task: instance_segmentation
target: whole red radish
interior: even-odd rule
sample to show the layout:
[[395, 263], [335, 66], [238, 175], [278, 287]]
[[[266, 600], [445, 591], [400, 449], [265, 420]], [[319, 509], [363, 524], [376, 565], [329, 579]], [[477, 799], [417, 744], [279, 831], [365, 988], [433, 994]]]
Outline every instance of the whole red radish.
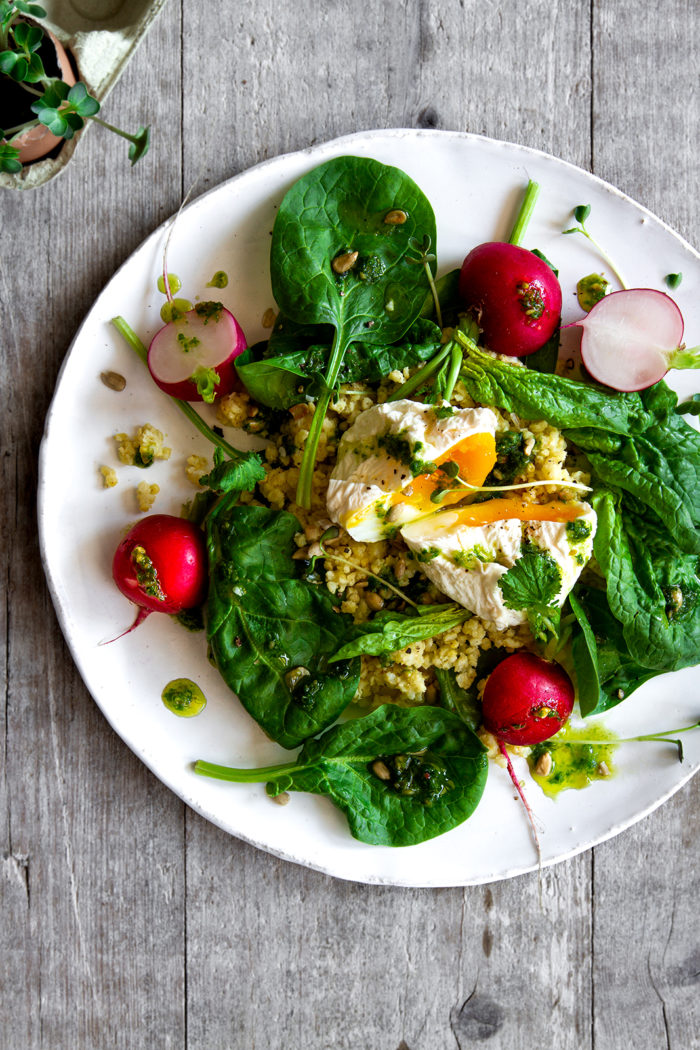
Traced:
[[204, 401], [211, 403], [215, 398], [242, 388], [234, 366], [235, 359], [245, 350], [247, 345], [244, 333], [232, 313], [216, 302], [202, 302], [179, 318], [168, 323], [155, 334], [148, 351], [148, 367], [155, 382], [163, 391], [174, 397], [187, 401]]
[[498, 242], [487, 242], [476, 247], [467, 256], [461, 268], [459, 290], [463, 305], [475, 310], [486, 346], [495, 353], [519, 357], [534, 353], [550, 339], [560, 323], [562, 296], [559, 282], [550, 267], [532, 252], [513, 244]]
[[[120, 591], [143, 610], [174, 614], [201, 604], [206, 597], [207, 583], [207, 560], [205, 540], [201, 529], [187, 520], [172, 515], [154, 515], [137, 522], [119, 545], [113, 558], [113, 577]], [[141, 614], [137, 622], [144, 618]]]
[[617, 291], [600, 300], [583, 319], [575, 323], [583, 329], [581, 352], [583, 364], [594, 379], [618, 391], [634, 391], [647, 388], [664, 377], [670, 368], [700, 368], [700, 348], [685, 348], [682, 344], [684, 329], [683, 317], [676, 303], [666, 293], [653, 289], [644, 288]]
[[547, 740], [557, 732], [571, 715], [574, 701], [574, 690], [570, 678], [561, 666], [526, 651], [519, 651], [504, 659], [491, 674], [486, 683], [483, 698], [483, 724], [498, 740], [515, 745], [533, 745]]
[[533, 212], [540, 188], [538, 183], [530, 180], [508, 242], [487, 242], [477, 246], [465, 258], [460, 272], [459, 293], [465, 306], [475, 311], [487, 347], [495, 353], [519, 357], [534, 353], [548, 341], [559, 326], [562, 301], [561, 288], [553, 271], [539, 256], [521, 247], [521, 242]]

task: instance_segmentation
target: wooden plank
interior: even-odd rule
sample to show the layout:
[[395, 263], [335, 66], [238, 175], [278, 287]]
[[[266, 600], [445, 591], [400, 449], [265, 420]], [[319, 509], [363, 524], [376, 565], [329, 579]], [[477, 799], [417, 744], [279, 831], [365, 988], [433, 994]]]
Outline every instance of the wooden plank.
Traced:
[[[231, 840], [188, 813], [188, 1038], [190, 1047], [345, 1048], [364, 1046], [426, 1050], [469, 1047], [486, 1038], [495, 1050], [556, 1044], [564, 1050], [590, 1047], [590, 854], [544, 873], [541, 911], [536, 876], [483, 888], [432, 891], [387, 889], [346, 884], [284, 863]], [[195, 177], [205, 155], [207, 171], [202, 184], [219, 181], [261, 159], [363, 128], [419, 126], [475, 131], [551, 150], [584, 165], [590, 161], [588, 5], [528, 4], [528, 17], [494, 4], [369, 3], [360, 7], [304, 1], [289, 7], [261, 0], [254, 21], [241, 12], [223, 31], [232, 63], [225, 107], [212, 103], [206, 84], [219, 68], [223, 6], [187, 7], [184, 40], [186, 183]]]
[[[3, 304], [3, 441], [2, 568], [9, 605], [1, 650], [7, 659], [4, 719], [2, 918], [0, 922], [4, 1003], [1, 1047], [87, 1047], [182, 1046], [185, 1008], [178, 990], [184, 974], [184, 906], [182, 804], [155, 780], [112, 733], [84, 689], [62, 641], [43, 578], [35, 533], [36, 455], [53, 382], [65, 350], [85, 311], [117, 264], [176, 203], [180, 190], [154, 155], [131, 173], [123, 140], [93, 128], [63, 176], [40, 191], [3, 195], [3, 253], [0, 285]], [[179, 66], [164, 68], [164, 58], [179, 51], [180, 13], [174, 4], [154, 30], [109, 102], [104, 115], [135, 127], [143, 118], [143, 99], [159, 95], [160, 80], [172, 77], [174, 96], [158, 101], [161, 120], [172, 120], [175, 141], [179, 141]]]
[[[698, 898], [697, 839], [700, 781], [697, 777], [653, 816], [595, 852], [594, 903], [594, 1044], [614, 1048], [696, 1048], [700, 1046], [700, 1008], [698, 1001], [700, 925], [695, 904]], [[628, 191], [700, 247], [700, 224], [696, 210], [697, 155], [695, 140], [698, 83], [695, 42], [700, 31], [700, 9], [684, 0], [671, 0], [661, 11], [641, 5], [634, 11], [612, 0], [596, 0], [594, 7], [594, 171]]]

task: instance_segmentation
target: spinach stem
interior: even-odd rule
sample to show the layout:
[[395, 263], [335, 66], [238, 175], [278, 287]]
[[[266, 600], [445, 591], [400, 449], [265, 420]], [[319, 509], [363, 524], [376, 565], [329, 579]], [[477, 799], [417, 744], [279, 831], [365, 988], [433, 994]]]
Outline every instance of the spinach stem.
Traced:
[[387, 400], [391, 402], [407, 397], [426, 383], [439, 368], [451, 350], [453, 340], [449, 340], [439, 351], [392, 394]]
[[194, 765], [195, 773], [224, 781], [248, 783], [265, 782], [285, 774], [290, 774], [306, 767], [293, 762], [274, 765], [270, 766], [247, 769], [223, 766], [199, 760]]
[[336, 328], [330, 359], [325, 378], [326, 389], [317, 400], [301, 464], [296, 496], [296, 503], [301, 507], [308, 510], [311, 506], [314, 468], [324, 420], [331, 402], [332, 393], [336, 385], [339, 372], [346, 351], [347, 343], [340, 328]]
[[540, 184], [534, 181], [529, 180], [521, 207], [512, 230], [508, 243], [515, 246], [520, 246], [532, 216], [540, 190]]
[[457, 341], [452, 341], [451, 345], [450, 362], [449, 369], [447, 374], [445, 390], [443, 396], [444, 401], [450, 402], [460, 372], [463, 359], [463, 352]]
[[[236, 460], [246, 455], [228, 443], [224, 438], [217, 435], [192, 407], [189, 403], [166, 395], [175, 403], [195, 427], [213, 444], [221, 449], [232, 459]], [[121, 316], [112, 318], [112, 323], [115, 328], [141, 359], [146, 367], [148, 354], [147, 349], [133, 330]]]

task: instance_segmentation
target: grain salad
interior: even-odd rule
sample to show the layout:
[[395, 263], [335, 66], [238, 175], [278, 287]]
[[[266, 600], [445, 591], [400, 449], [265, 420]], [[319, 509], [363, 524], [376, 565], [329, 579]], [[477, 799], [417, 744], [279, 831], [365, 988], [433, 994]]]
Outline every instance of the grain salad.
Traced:
[[[242, 503], [260, 503], [295, 514], [303, 528], [294, 536], [300, 558], [320, 553], [317, 542], [330, 524], [326, 503], [329, 477], [335, 465], [340, 438], [363, 412], [386, 401], [415, 371], [409, 368], [392, 372], [382, 384], [355, 383], [342, 386], [324, 421], [313, 479], [311, 510], [302, 509], [295, 501], [300, 466], [313, 412], [313, 404], [295, 405], [264, 451], [266, 476], [258, 485], [258, 493], [242, 493]], [[511, 652], [534, 642], [527, 623], [502, 630], [475, 615], [457, 627], [383, 657], [363, 656], [360, 682], [354, 703], [366, 711], [387, 702], [407, 706], [436, 703], [439, 697], [434, 668], [453, 669], [462, 688], [472, 686], [480, 654], [494, 646]], [[325, 548], [351, 562], [352, 566], [329, 558], [322, 561], [327, 589], [337, 598], [337, 608], [360, 624], [388, 603], [397, 601], [395, 595], [367, 574], [385, 578], [416, 598], [421, 604], [446, 603], [449, 599], [426, 578], [416, 557], [400, 537], [369, 543], [358, 542], [342, 530]], [[568, 483], [589, 484], [589, 476], [575, 465], [560, 431], [543, 421], [524, 421], [513, 414], [497, 413], [497, 433], [521, 432], [526, 465], [512, 480], [519, 482], [539, 480], [561, 482], [560, 486], [527, 489], [523, 499], [541, 504], [557, 497], [568, 501], [577, 495]], [[217, 418], [223, 426], [240, 426], [248, 417], [253, 403], [246, 393], [234, 392], [220, 402]], [[459, 382], [452, 397], [452, 404], [466, 408], [476, 404]]]

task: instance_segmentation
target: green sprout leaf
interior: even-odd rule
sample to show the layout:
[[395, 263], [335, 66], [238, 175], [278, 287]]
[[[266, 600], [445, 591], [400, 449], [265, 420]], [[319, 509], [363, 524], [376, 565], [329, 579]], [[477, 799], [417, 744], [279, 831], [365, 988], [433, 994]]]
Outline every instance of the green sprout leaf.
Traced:
[[665, 278], [665, 282], [670, 289], [675, 289], [679, 287], [682, 281], [683, 275], [680, 271], [676, 273], [671, 273], [667, 274]]
[[0, 143], [0, 171], [13, 174], [19, 172], [23, 166], [19, 160], [19, 150], [9, 144], [4, 143]]
[[88, 92], [87, 88], [84, 83], [79, 82], [70, 88], [67, 96], [67, 100], [71, 108], [74, 112], [82, 117], [90, 117], [97, 113], [100, 109], [100, 103], [93, 97]]
[[150, 141], [150, 128], [146, 127], [140, 126], [129, 147], [128, 156], [132, 166], [148, 152]]

